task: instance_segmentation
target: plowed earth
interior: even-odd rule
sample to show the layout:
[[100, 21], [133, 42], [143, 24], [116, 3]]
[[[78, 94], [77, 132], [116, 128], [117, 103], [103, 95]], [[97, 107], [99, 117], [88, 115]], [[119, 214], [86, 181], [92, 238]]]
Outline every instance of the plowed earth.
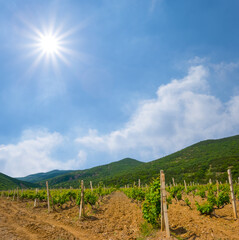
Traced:
[[88, 207], [87, 217], [82, 221], [78, 220], [79, 209], [75, 206], [63, 210], [59, 209], [55, 212], [48, 214], [46, 203], [42, 204], [37, 208], [33, 208], [33, 201], [23, 202], [10, 201], [10, 199], [2, 198], [0, 200], [0, 239], [9, 240], [31, 240], [35, 239], [39, 240], [43, 239], [72, 240], [107, 240], [136, 239], [140, 234], [140, 226], [143, 221], [141, 209], [121, 192], [116, 192], [105, 198], [96, 209], [91, 209]]
[[[59, 209], [55, 212], [48, 213], [46, 203], [41, 203], [39, 207], [33, 208], [33, 201], [16, 202], [5, 198], [0, 198], [0, 240], [31, 240], [35, 239], [78, 240], [131, 240], [142, 239], [153, 240], [164, 239], [165, 235], [158, 230], [153, 232], [150, 236], [143, 238], [140, 232], [140, 228], [144, 222], [139, 204], [135, 203], [130, 200], [121, 192], [116, 192], [103, 199], [101, 203], [95, 209], [87, 208], [87, 216], [82, 222], [78, 218], [79, 208], [75, 206], [64, 206], [64, 210]], [[170, 229], [173, 234], [181, 239], [239, 239], [239, 220], [234, 222], [231, 205], [226, 206], [224, 209], [216, 210], [217, 217], [209, 217], [200, 215], [192, 203], [192, 210], [181, 201], [179, 203], [174, 202], [169, 207], [168, 213], [169, 215]], [[194, 199], [188, 199], [193, 203]], [[239, 208], [239, 202], [237, 204]]]

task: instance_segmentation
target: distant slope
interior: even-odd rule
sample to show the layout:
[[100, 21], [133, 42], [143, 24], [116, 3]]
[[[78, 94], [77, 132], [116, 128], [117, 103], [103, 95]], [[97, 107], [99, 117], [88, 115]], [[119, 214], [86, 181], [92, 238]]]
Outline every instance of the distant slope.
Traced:
[[[79, 187], [79, 180], [84, 180], [86, 185], [88, 185], [91, 180], [93, 184], [97, 184], [101, 181], [108, 182], [106, 183], [111, 182], [111, 178], [112, 179], [123, 174], [127, 174], [130, 170], [136, 169], [135, 168], [145, 164], [141, 162], [134, 159], [128, 158], [126, 158], [119, 161], [104, 165], [96, 167], [89, 169], [70, 172], [63, 175], [52, 178], [48, 180], [50, 185], [56, 187]], [[40, 184], [44, 185], [44, 182], [40, 182]]]
[[14, 189], [18, 187], [21, 188], [32, 188], [39, 187], [39, 185], [23, 181], [17, 180], [19, 179], [12, 178], [2, 173], [0, 173], [0, 190], [3, 190]]
[[135, 181], [140, 178], [142, 183], [148, 183], [154, 177], [158, 177], [161, 169], [166, 173], [166, 183], [172, 181], [172, 177], [174, 177], [176, 182], [183, 182], [184, 179], [189, 182], [191, 181], [203, 183], [208, 182], [210, 178], [213, 180], [225, 181], [228, 179], [227, 170], [230, 166], [232, 170], [233, 179], [236, 180], [239, 176], [239, 135], [235, 136], [216, 140], [208, 140], [200, 142], [184, 149], [162, 158], [146, 163], [142, 166], [139, 166], [132, 171], [112, 179], [111, 182], [106, 181], [106, 184], [115, 184], [123, 186], [128, 183]]
[[228, 167], [232, 168], [232, 173], [235, 180], [239, 177], [239, 135], [235, 136], [216, 140], [208, 140], [197, 143], [182, 150], [174, 153], [162, 158], [146, 163], [139, 162], [131, 159], [126, 159], [109, 164], [82, 171], [77, 171], [54, 178], [50, 180], [50, 184], [56, 187], [79, 187], [79, 179], [84, 179], [87, 186], [90, 180], [97, 185], [99, 181], [103, 181], [105, 185], [112, 185], [123, 186], [126, 184], [131, 184], [140, 178], [142, 183], [149, 183], [153, 178], [158, 177], [161, 169], [165, 170], [166, 178], [166, 182], [170, 182], [173, 176], [176, 182], [182, 182], [183, 180], [204, 183], [208, 182], [211, 177], [212, 180], [227, 181], [227, 172]]
[[235, 181], [239, 175], [239, 135], [235, 136], [216, 140], [208, 140], [200, 142], [162, 158], [146, 163], [141, 162], [130, 158], [123, 159], [119, 161], [89, 169], [65, 172], [52, 171], [52, 174], [46, 173], [48, 175], [37, 174], [29, 175], [27, 180], [36, 181], [37, 178], [40, 179], [38, 183], [45, 187], [45, 180], [48, 180], [51, 187], [70, 187], [79, 188], [79, 180], [84, 180], [86, 187], [89, 187], [89, 182], [92, 181], [93, 185], [97, 185], [101, 180], [106, 185], [123, 186], [127, 184], [132, 184], [140, 179], [142, 184], [151, 182], [150, 181], [154, 178], [158, 177], [161, 169], [163, 169], [166, 175], [166, 182], [169, 183], [173, 176], [176, 182], [183, 182], [184, 178], [188, 182], [197, 182], [204, 183], [208, 182], [211, 177], [212, 180], [227, 181], [227, 170], [230, 166], [232, 170], [232, 174]]
[[62, 175], [66, 173], [72, 172], [74, 170], [53, 170], [53, 171], [42, 173], [44, 172], [40, 173], [32, 174], [25, 177], [16, 178], [19, 180], [35, 183], [41, 181], [48, 179], [53, 178], [57, 176]]

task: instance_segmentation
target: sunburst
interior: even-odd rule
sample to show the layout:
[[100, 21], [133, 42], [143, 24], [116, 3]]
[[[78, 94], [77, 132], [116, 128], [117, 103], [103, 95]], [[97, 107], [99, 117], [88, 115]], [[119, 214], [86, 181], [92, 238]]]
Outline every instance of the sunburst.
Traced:
[[70, 65], [69, 56], [73, 55], [73, 51], [69, 47], [69, 39], [70, 35], [74, 33], [75, 29], [71, 29], [64, 31], [60, 28], [53, 27], [49, 24], [51, 27], [45, 28], [40, 29], [28, 24], [31, 30], [28, 36], [31, 41], [28, 45], [30, 48], [29, 56], [36, 57], [29, 68], [30, 72], [34, 71], [41, 62], [48, 66], [48, 67], [53, 66], [54, 69], [58, 71], [59, 67], [58, 66], [59, 62], [63, 62], [67, 65]]

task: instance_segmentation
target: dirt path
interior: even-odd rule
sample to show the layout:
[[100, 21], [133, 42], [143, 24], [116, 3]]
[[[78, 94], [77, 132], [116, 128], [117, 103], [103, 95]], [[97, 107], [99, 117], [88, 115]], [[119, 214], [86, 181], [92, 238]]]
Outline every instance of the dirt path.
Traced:
[[15, 239], [19, 240], [48, 239], [54, 239], [61, 240], [65, 239], [94, 240], [107, 240], [137, 239], [140, 233], [140, 226], [143, 222], [141, 210], [136, 204], [131, 202], [122, 192], [116, 192], [104, 200], [104, 202], [98, 209], [88, 212], [89, 217], [82, 221], [78, 221], [78, 208], [76, 207], [61, 211], [48, 214], [46, 207], [33, 208], [33, 202], [17, 202], [5, 199], [1, 199], [0, 206], [0, 239], [7, 240]]

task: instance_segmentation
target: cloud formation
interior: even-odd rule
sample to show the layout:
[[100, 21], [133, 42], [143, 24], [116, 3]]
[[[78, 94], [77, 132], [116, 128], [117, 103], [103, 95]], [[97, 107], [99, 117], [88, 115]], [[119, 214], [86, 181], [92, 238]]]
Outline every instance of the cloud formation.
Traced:
[[60, 161], [60, 160], [53, 157], [52, 155], [64, 142], [64, 137], [60, 134], [56, 132], [50, 133], [46, 130], [25, 130], [17, 144], [0, 145], [0, 164], [1, 168], [0, 171], [11, 176], [17, 177], [35, 173], [49, 171], [55, 169], [71, 169], [79, 166], [81, 162], [86, 160], [86, 156], [83, 151], [79, 152], [78, 158], [74, 159], [70, 159], [64, 162]]
[[77, 138], [76, 141], [83, 146], [97, 150], [114, 154], [120, 153], [133, 155], [143, 160], [151, 160], [180, 149], [198, 141], [210, 138], [218, 138], [237, 134], [239, 130], [239, 96], [232, 97], [229, 102], [223, 103], [214, 96], [210, 95], [210, 89], [208, 84], [209, 72], [204, 66], [200, 65], [189, 69], [187, 76], [182, 79], [174, 79], [168, 84], [160, 86], [158, 89], [156, 98], [141, 102], [137, 110], [133, 113], [132, 117], [125, 126], [124, 128], [117, 130], [105, 135], [99, 135], [96, 130], [90, 130], [87, 136]]
[[167, 84], [160, 86], [156, 93], [156, 97], [152, 99], [141, 101], [129, 120], [122, 128], [103, 135], [94, 129], [90, 129], [87, 135], [83, 136], [75, 136], [67, 137], [57, 132], [50, 132], [46, 129], [30, 130], [23, 131], [21, 138], [14, 144], [10, 144], [0, 145], [0, 171], [11, 176], [22, 176], [43, 171], [49, 171], [55, 169], [78, 169], [106, 163], [129, 156], [144, 161], [149, 161], [174, 152], [201, 140], [231, 136], [239, 133], [239, 95], [233, 96], [225, 103], [210, 93], [209, 78], [210, 80], [210, 70], [202, 65], [190, 67], [186, 76], [181, 79], [174, 79]]

